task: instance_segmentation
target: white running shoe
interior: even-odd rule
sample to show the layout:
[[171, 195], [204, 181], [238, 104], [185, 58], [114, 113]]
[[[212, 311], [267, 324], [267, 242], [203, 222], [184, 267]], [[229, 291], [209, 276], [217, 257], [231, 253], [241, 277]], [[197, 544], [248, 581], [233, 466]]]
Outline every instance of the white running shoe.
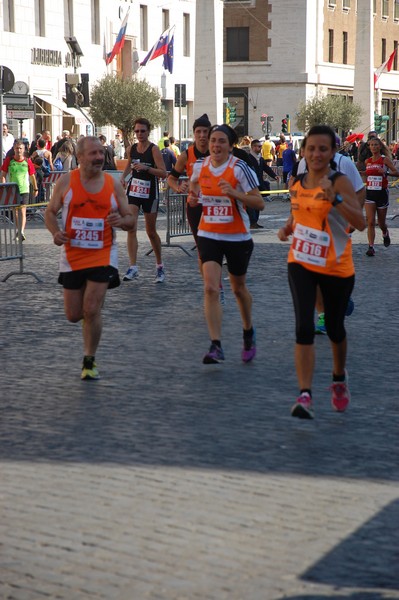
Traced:
[[157, 267], [157, 271], [156, 276], [154, 282], [156, 283], [160, 283], [164, 282], [165, 278], [165, 272], [163, 266], [159, 266], [161, 267]]
[[139, 276], [138, 266], [132, 266], [130, 267], [129, 267], [126, 273], [123, 278], [123, 281], [131, 281], [138, 278]]

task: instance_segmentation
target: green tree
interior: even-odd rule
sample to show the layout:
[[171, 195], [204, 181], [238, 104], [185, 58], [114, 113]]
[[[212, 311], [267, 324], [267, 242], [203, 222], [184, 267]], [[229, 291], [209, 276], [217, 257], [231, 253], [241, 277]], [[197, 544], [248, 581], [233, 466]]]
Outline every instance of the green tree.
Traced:
[[334, 129], [341, 129], [347, 131], [355, 129], [360, 123], [363, 110], [360, 104], [349, 100], [344, 96], [323, 96], [319, 94], [299, 106], [299, 110], [296, 117], [296, 121], [298, 128], [302, 131], [308, 131], [313, 125], [325, 124], [330, 126]]
[[161, 105], [161, 98], [158, 90], [150, 85], [147, 81], [134, 78], [130, 79], [123, 79], [115, 75], [106, 75], [96, 83], [91, 90], [90, 107], [90, 113], [97, 126], [111, 125], [122, 131], [126, 148], [133, 141], [133, 125], [136, 118], [141, 117], [147, 118], [153, 126], [157, 126], [164, 121], [164, 112]]

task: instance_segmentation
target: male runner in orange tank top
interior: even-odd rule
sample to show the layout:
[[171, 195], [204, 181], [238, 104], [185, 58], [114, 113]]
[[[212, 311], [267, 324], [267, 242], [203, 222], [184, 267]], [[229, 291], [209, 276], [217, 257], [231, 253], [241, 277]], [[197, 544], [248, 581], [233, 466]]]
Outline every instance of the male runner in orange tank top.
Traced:
[[[113, 227], [119, 227], [127, 231], [134, 229], [135, 221], [121, 184], [103, 171], [104, 151], [100, 141], [95, 137], [87, 137], [79, 140], [76, 148], [80, 168], [64, 175], [58, 180], [45, 214], [45, 223], [53, 238], [55, 244], [62, 247], [61, 251], [59, 283], [64, 286], [64, 306], [67, 319], [74, 323], [84, 319], [83, 336], [84, 354], [81, 378], [87, 380], [100, 379], [95, 360], [95, 354], [100, 340], [102, 329], [102, 319], [101, 312], [107, 289], [119, 286], [116, 243]], [[57, 213], [62, 209], [62, 230], [58, 225]]]

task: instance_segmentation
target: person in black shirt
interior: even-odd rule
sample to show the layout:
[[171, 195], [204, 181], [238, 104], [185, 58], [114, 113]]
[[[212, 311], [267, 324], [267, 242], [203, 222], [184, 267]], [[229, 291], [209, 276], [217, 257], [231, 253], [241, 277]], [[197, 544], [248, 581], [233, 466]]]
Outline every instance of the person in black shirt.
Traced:
[[[273, 170], [272, 168], [267, 165], [266, 161], [262, 158], [261, 153], [262, 143], [257, 139], [251, 141], [251, 150], [248, 156], [247, 153], [247, 161], [249, 165], [256, 173], [259, 181], [259, 191], [270, 191], [270, 182], [264, 179], [264, 172], [273, 179], [279, 181], [280, 179]], [[254, 209], [246, 208], [250, 219], [250, 225], [251, 229], [255, 229], [264, 228], [258, 223], [259, 215], [259, 211]], [[265, 199], [267, 200], [267, 195]]]

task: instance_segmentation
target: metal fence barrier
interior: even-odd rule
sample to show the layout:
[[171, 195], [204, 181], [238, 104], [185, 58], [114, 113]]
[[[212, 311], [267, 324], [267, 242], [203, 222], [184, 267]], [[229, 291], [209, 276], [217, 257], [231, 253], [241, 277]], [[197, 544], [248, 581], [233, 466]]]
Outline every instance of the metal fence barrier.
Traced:
[[[179, 194], [175, 192], [170, 188], [167, 188], [164, 192], [164, 196], [163, 200], [166, 210], [166, 243], [161, 243], [162, 247], [177, 247], [184, 251], [189, 256], [193, 256], [185, 247], [180, 244], [170, 242], [175, 237], [193, 236], [187, 220], [186, 210], [187, 194]], [[154, 251], [151, 248], [146, 254], [146, 257]], [[192, 250], [196, 247], [194, 246]]]
[[187, 194], [180, 194], [176, 193], [170, 188], [168, 188], [165, 193], [166, 213], [167, 220], [166, 241], [166, 246], [178, 247], [182, 249], [187, 255], [191, 256], [191, 253], [187, 249], [180, 245], [171, 243], [172, 238], [184, 236], [193, 236], [187, 219], [186, 209], [187, 199]]
[[13, 275], [31, 275], [39, 282], [41, 281], [37, 275], [31, 271], [24, 271], [24, 267], [23, 262], [24, 258], [21, 231], [20, 225], [22, 220], [17, 218], [17, 213], [20, 209], [20, 199], [18, 186], [14, 183], [7, 183], [5, 184], [0, 184], [0, 262], [4, 261], [15, 260], [19, 260], [19, 270], [10, 272], [1, 280], [4, 282]]
[[44, 177], [42, 182], [44, 193], [44, 197], [41, 201], [36, 198], [31, 194], [29, 203], [27, 206], [27, 220], [32, 220], [36, 219], [44, 221], [44, 210], [48, 203], [51, 197], [53, 189], [56, 183], [63, 174], [67, 173], [67, 171], [54, 171], [56, 172], [51, 172], [48, 176]]

